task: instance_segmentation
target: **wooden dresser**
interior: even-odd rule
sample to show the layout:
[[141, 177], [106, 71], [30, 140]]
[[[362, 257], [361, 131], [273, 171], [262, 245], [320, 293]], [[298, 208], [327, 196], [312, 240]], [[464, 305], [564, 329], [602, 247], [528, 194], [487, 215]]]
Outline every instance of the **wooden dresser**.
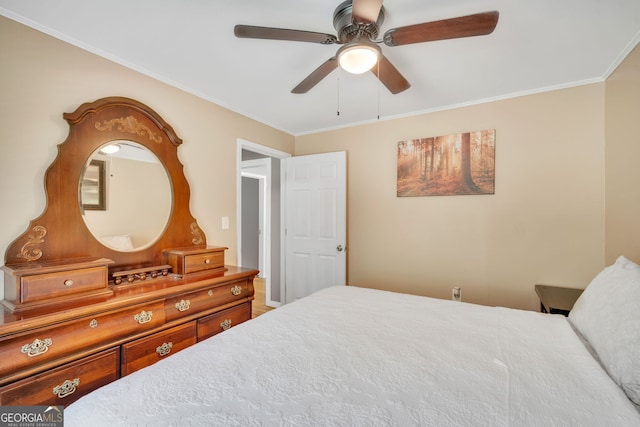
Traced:
[[[145, 104], [124, 97], [109, 97], [80, 105], [74, 112], [62, 114], [70, 126], [68, 138], [58, 146], [58, 155], [46, 171], [45, 180], [46, 208], [40, 216], [31, 221], [26, 231], [7, 246], [4, 262], [4, 298], [0, 307], [0, 405], [67, 405], [92, 390], [145, 367], [251, 318], [251, 306], [254, 294], [253, 279], [258, 270], [225, 265], [225, 246], [208, 246], [205, 234], [190, 211], [190, 190], [177, 151], [182, 141], [166, 121]], [[224, 184], [207, 182], [201, 185], [214, 186]], [[120, 149], [121, 158], [112, 153]]]
[[[68, 405], [83, 395], [109, 382], [133, 372], [251, 318], [251, 302], [253, 298], [253, 279], [258, 271], [227, 265], [223, 271], [210, 272], [206, 270], [184, 275], [170, 274], [143, 281], [108, 286], [112, 294], [90, 304], [70, 304], [62, 311], [58, 301], [54, 310], [31, 313], [12, 313], [6, 308], [1, 312], [0, 339], [0, 405]], [[87, 267], [87, 261], [72, 263], [81, 266], [77, 271], [67, 270], [60, 274], [53, 274], [55, 281], [60, 281], [63, 294], [69, 294], [63, 282], [79, 278], [100, 267]], [[21, 277], [22, 281], [31, 286], [41, 278], [36, 274]], [[11, 268], [5, 267], [5, 282], [15, 271]], [[35, 290], [26, 293], [27, 301], [34, 296]], [[99, 282], [93, 282], [92, 288], [100, 288]], [[42, 268], [47, 276], [51, 276], [47, 268]]]

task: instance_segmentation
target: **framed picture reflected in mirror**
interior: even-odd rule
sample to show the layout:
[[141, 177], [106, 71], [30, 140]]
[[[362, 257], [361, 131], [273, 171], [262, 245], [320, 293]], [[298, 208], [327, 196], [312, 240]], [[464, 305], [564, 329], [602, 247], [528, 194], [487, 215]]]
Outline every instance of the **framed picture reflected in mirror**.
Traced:
[[93, 159], [86, 168], [82, 178], [81, 187], [81, 193], [80, 195], [83, 210], [106, 210], [105, 183], [105, 161]]

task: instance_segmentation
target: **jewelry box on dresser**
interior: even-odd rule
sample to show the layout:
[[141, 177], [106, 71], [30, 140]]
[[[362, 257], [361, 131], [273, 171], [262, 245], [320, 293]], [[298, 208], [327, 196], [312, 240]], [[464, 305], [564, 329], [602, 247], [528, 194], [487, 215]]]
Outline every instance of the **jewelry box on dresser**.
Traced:
[[[251, 318], [255, 270], [225, 264], [225, 247], [207, 245], [206, 238], [189, 209], [190, 190], [177, 154], [181, 141], [170, 126], [154, 111], [144, 104], [128, 98], [110, 97], [81, 105], [76, 111], [62, 115], [71, 127], [67, 139], [58, 146], [58, 155], [47, 171], [45, 180], [47, 205], [43, 214], [31, 222], [27, 230], [7, 247], [4, 267], [4, 297], [0, 313], [0, 405], [67, 405], [91, 391]], [[120, 154], [108, 154], [106, 147], [117, 147]]]

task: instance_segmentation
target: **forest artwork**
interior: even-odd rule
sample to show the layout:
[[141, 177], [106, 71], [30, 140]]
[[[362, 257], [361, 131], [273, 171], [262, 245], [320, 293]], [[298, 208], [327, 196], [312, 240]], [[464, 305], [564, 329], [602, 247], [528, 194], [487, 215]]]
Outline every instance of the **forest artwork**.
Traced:
[[495, 193], [495, 130], [482, 130], [456, 134], [399, 141], [397, 147], [397, 197], [491, 194]]

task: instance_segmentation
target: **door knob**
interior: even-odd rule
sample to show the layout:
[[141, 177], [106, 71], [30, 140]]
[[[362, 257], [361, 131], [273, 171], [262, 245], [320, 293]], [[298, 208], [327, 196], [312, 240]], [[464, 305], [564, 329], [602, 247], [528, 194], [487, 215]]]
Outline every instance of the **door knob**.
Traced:
[[338, 252], [342, 252], [343, 250], [343, 249], [342, 245], [338, 245], [336, 249]]

